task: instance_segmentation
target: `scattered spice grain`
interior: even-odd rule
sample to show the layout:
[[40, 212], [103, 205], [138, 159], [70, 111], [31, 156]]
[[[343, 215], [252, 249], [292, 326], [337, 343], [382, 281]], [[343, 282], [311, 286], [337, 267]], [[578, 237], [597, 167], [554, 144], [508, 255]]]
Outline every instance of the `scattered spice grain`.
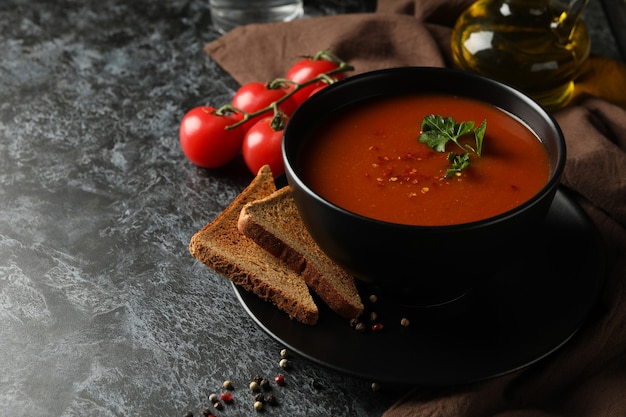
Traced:
[[220, 396], [221, 400], [225, 402], [226, 403], [231, 403], [233, 400], [233, 396], [231, 392], [222, 392]]
[[285, 384], [285, 380], [283, 375], [277, 375], [275, 378], [275, 383], [280, 386], [283, 386]]
[[257, 401], [255, 401], [253, 406], [255, 411], [261, 411], [263, 408], [263, 402]]
[[271, 388], [270, 382], [266, 378], [262, 378], [259, 383], [260, 387], [264, 390], [270, 390]]

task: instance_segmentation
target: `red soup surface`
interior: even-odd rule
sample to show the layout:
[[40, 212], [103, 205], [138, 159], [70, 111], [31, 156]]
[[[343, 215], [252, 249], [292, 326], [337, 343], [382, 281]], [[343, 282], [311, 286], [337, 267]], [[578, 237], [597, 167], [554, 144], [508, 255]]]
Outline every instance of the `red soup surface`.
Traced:
[[[549, 163], [547, 153], [537, 136], [524, 124], [509, 114], [491, 105], [469, 99], [450, 96], [411, 95], [393, 97], [360, 103], [337, 114], [313, 132], [314, 138], [310, 140], [302, 155], [302, 173], [304, 181], [322, 197], [342, 208], [364, 216], [389, 222], [414, 225], [452, 225], [481, 220], [507, 211], [527, 201], [545, 185], [549, 176]], [[481, 157], [472, 154], [470, 166], [446, 179], [446, 171], [450, 166], [447, 153], [461, 151], [452, 142], [448, 143], [445, 152], [436, 152], [418, 140], [423, 118], [431, 114], [454, 118], [455, 122], [474, 121], [477, 127], [485, 119], [487, 124]]]

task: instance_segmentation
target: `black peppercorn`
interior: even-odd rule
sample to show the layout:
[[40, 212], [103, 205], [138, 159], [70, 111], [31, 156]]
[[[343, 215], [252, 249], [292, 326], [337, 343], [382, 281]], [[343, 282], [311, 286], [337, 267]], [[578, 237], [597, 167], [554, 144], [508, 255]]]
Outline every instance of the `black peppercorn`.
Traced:
[[259, 384], [260, 385], [262, 389], [267, 390], [271, 389], [271, 386], [269, 380], [265, 379], [267, 378], [262, 378]]
[[193, 417], [193, 413], [191, 411], [187, 411], [184, 415], [184, 417]]
[[265, 402], [265, 398], [263, 393], [257, 393], [254, 397], [254, 401]]

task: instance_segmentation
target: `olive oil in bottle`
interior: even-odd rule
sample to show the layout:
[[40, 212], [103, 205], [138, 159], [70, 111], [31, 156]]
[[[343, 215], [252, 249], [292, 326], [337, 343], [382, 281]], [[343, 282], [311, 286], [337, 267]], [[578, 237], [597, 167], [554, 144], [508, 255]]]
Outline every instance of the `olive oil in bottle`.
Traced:
[[579, 14], [589, 0], [571, 0], [565, 3], [555, 0], [478, 0], [460, 16], [452, 33], [451, 45], [454, 64], [461, 69], [482, 74], [514, 86], [531, 96], [549, 110], [555, 110], [567, 104], [574, 90], [574, 80], [589, 55], [590, 41], [586, 27]]

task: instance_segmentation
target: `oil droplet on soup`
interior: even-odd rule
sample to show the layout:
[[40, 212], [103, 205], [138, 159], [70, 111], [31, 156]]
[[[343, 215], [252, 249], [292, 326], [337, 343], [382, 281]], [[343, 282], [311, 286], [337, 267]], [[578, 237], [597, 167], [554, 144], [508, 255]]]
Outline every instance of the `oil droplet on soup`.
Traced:
[[[301, 161], [303, 180], [323, 198], [345, 209], [364, 216], [389, 222], [416, 225], [452, 225], [481, 220], [507, 211], [527, 201], [545, 185], [549, 176], [549, 163], [547, 153], [538, 137], [522, 122], [492, 105], [469, 99], [451, 96], [407, 95], [367, 101], [350, 107], [326, 120], [310, 133], [315, 136], [307, 144]], [[449, 142], [445, 152], [436, 152], [418, 140], [422, 119], [429, 114], [453, 117], [457, 121], [474, 121], [477, 125], [486, 119], [487, 125], [481, 158], [473, 155], [469, 167], [449, 178], [445, 178], [446, 169], [450, 167], [448, 152], [461, 150]]]

